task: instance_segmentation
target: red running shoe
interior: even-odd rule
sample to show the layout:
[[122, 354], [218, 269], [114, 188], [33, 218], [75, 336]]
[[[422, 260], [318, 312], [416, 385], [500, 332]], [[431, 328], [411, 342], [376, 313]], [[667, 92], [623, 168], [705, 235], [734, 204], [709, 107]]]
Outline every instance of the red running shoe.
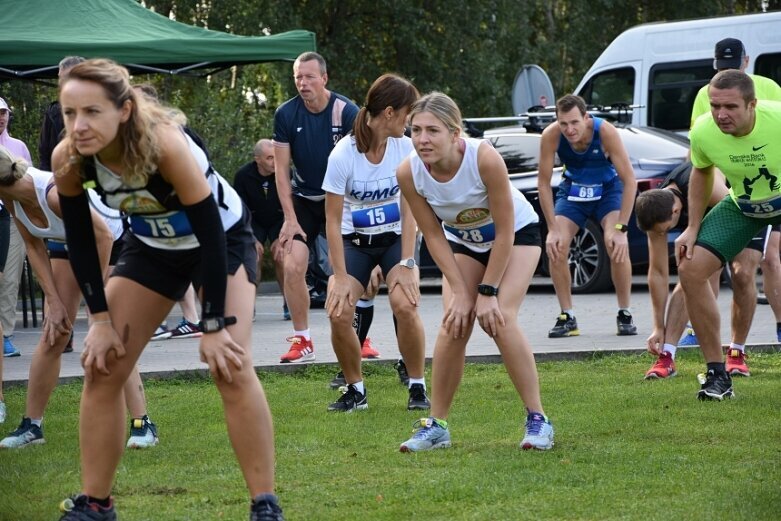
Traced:
[[380, 357], [380, 353], [371, 345], [371, 340], [368, 336], [364, 341], [361, 350], [361, 357], [365, 359], [376, 359]]
[[742, 376], [750, 376], [749, 370], [745, 362], [747, 355], [738, 349], [730, 349], [727, 351], [726, 362], [726, 372], [733, 376], [739, 375]]
[[297, 363], [311, 361], [315, 360], [314, 347], [313, 342], [304, 338], [303, 336], [297, 335], [287, 338], [287, 339], [291, 344], [289, 351], [281, 357], [280, 363]]
[[645, 379], [661, 379], [675, 376], [677, 374], [674, 360], [669, 352], [665, 351], [659, 355], [657, 360], [651, 368], [645, 373]]

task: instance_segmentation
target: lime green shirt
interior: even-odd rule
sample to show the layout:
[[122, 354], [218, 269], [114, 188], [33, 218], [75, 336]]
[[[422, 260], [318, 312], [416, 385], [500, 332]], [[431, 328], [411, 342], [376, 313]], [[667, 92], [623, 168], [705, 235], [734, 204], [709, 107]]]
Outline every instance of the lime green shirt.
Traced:
[[694, 166], [700, 169], [715, 166], [725, 174], [730, 186], [730, 195], [735, 202], [739, 198], [757, 201], [781, 195], [781, 102], [769, 101], [758, 101], [756, 108], [756, 117], [754, 127], [747, 136], [737, 137], [723, 133], [719, 128], [710, 114], [704, 114], [697, 119], [690, 132], [691, 160]]
[[[781, 87], [773, 80], [762, 76], [754, 75], [749, 75], [752, 79], [754, 83], [756, 99], [761, 100], [766, 100], [781, 101]], [[710, 113], [710, 105], [708, 93], [708, 83], [699, 90], [694, 102], [692, 110], [690, 127], [692, 127], [697, 118], [703, 114]]]

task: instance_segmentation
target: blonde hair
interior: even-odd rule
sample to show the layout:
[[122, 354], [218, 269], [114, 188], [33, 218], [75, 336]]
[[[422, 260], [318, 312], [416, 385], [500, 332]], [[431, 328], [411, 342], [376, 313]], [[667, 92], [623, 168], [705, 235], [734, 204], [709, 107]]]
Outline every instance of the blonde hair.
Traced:
[[[102, 87], [108, 99], [120, 110], [126, 102], [130, 101], [130, 115], [127, 121], [120, 124], [117, 135], [122, 149], [122, 159], [123, 171], [121, 175], [124, 184], [133, 187], [146, 185], [149, 176], [157, 172], [160, 152], [156, 129], [158, 125], [184, 125], [187, 119], [180, 111], [162, 106], [136, 91], [131, 85], [127, 69], [110, 60], [102, 59], [91, 59], [76, 65], [63, 74], [60, 80], [60, 91], [70, 80], [78, 80], [96, 83]], [[63, 140], [67, 146], [69, 160], [58, 174], [76, 173], [80, 175], [84, 158], [77, 150], [70, 135], [66, 134]]]
[[29, 167], [28, 163], [22, 158], [15, 157], [9, 150], [4, 147], [0, 146], [0, 186], [11, 186], [24, 177]]
[[462, 118], [460, 110], [456, 103], [448, 96], [441, 92], [434, 91], [425, 95], [413, 104], [409, 116], [410, 123], [413, 121], [415, 116], [424, 112], [428, 112], [432, 114], [444, 124], [448, 128], [451, 133], [462, 128]]

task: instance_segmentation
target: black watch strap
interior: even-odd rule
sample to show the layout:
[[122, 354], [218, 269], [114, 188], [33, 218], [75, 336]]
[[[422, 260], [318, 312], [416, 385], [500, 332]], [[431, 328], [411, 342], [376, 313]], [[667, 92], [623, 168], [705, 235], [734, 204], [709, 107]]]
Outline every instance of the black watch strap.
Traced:
[[478, 293], [482, 295], [489, 296], [497, 296], [499, 291], [498, 287], [493, 286], [486, 284], [478, 284]]
[[215, 317], [205, 318], [200, 321], [199, 326], [202, 332], [207, 333], [211, 333], [219, 331], [223, 329], [227, 326], [233, 325], [237, 323], [237, 318], [234, 316], [229, 316], [227, 317]]

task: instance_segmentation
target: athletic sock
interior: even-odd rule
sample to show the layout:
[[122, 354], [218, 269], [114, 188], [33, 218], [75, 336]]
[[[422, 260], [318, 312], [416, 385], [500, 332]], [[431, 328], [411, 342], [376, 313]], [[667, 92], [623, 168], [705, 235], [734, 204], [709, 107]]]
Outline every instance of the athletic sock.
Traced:
[[706, 364], [709, 371], [712, 370], [717, 374], [725, 374], [726, 372], [725, 367], [725, 363], [723, 362], [710, 362]]
[[730, 344], [730, 349], [736, 349], [742, 352], [743, 353], [745, 353], [745, 345], [744, 345], [733, 343]]
[[365, 393], [365, 388], [363, 380], [359, 381], [351, 384], [349, 384], [354, 386], [358, 392], [360, 392], [363, 396]]
[[353, 322], [353, 326], [355, 329], [360, 343], [362, 346], [368, 334], [373, 319], [374, 309], [373, 299], [369, 301], [359, 300], [356, 306]]
[[677, 348], [678, 347], [672, 344], [665, 343], [663, 346], [663, 352], [668, 352], [671, 356], [672, 359], [675, 359]]
[[294, 330], [294, 336], [301, 336], [307, 340], [307, 341], [311, 340], [310, 333], [310, 329], [306, 328], [308, 329], [302, 330]]
[[565, 309], [567, 310], [562, 310], [562, 314], [566, 314], [571, 318], [575, 318], [574, 312], [573, 309]]
[[38, 427], [41, 427], [42, 425], [42, 418], [32, 418], [30, 419], [32, 424]]
[[423, 385], [425, 391], [426, 387], [425, 380], [424, 378], [411, 378], [410, 377], [408, 386], [410, 389], [413, 384], [419, 384]]

